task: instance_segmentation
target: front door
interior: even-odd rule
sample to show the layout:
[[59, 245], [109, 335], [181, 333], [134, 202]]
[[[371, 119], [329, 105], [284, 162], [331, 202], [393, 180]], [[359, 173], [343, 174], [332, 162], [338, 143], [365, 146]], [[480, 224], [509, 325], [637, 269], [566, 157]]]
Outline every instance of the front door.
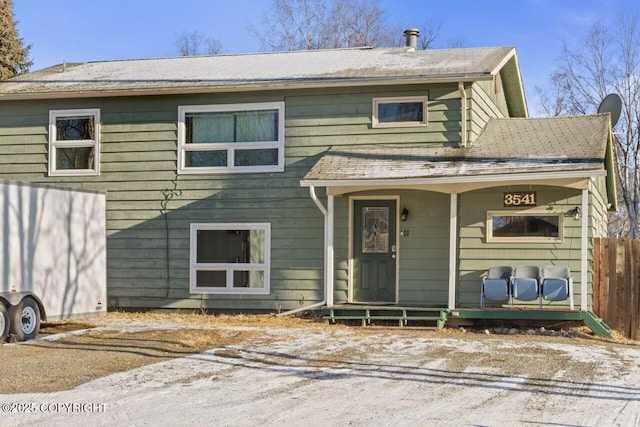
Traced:
[[396, 298], [396, 200], [354, 200], [353, 271], [353, 302], [395, 302]]

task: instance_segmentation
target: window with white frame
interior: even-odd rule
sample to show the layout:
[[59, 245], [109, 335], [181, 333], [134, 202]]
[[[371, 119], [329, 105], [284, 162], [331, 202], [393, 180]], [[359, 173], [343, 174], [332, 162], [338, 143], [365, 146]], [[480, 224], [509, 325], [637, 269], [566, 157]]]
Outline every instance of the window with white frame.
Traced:
[[268, 294], [270, 279], [270, 223], [235, 223], [217, 224], [206, 223], [202, 224], [191, 224], [190, 235], [190, 293], [229, 294]]
[[537, 212], [525, 211], [521, 212], [507, 211], [487, 211], [487, 242], [514, 242], [545, 243], [561, 243], [563, 240], [563, 220], [564, 214], [561, 212]]
[[427, 106], [428, 98], [425, 96], [417, 97], [379, 98], [373, 98], [373, 114], [372, 121], [373, 127], [394, 127], [417, 126], [426, 126], [427, 122]]
[[284, 102], [265, 103], [186, 106], [179, 106], [178, 137], [178, 172], [184, 174], [214, 173], [271, 172], [284, 172]]
[[99, 161], [100, 149], [99, 145], [100, 137], [100, 109], [79, 109], [77, 110], [58, 110], [50, 111], [49, 118], [49, 175], [53, 176], [72, 175], [99, 175]]

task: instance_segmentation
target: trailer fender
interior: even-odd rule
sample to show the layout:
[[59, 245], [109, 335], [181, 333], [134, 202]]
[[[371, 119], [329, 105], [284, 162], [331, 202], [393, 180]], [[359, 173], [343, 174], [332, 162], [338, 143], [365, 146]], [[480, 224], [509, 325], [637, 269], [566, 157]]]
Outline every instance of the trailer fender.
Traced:
[[44, 305], [41, 300], [38, 296], [31, 292], [25, 291], [19, 292], [4, 292], [0, 293], [0, 303], [4, 304], [7, 308], [18, 305], [24, 298], [29, 297], [35, 301], [38, 306], [40, 314], [41, 321], [46, 321], [46, 311]]

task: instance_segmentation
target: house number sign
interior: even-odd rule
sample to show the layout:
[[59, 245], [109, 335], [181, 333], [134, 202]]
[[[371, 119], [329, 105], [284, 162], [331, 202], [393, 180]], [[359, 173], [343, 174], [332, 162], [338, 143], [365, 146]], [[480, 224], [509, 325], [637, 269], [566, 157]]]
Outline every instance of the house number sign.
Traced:
[[503, 192], [503, 201], [504, 207], [532, 206], [537, 206], [536, 197], [536, 191], [530, 191], [528, 192]]

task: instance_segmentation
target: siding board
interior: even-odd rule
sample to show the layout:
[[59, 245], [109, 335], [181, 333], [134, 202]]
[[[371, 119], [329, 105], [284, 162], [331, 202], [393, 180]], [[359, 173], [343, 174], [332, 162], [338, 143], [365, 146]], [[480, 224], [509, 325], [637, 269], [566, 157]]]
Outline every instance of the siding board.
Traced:
[[[26, 101], [0, 102], [0, 158], [3, 163], [0, 177], [107, 191], [108, 275], [109, 304], [124, 307], [157, 307], [186, 309], [269, 310], [296, 308], [323, 299], [323, 218], [300, 181], [322, 153], [330, 148], [362, 146], [407, 147], [458, 141], [460, 129], [459, 93], [455, 84], [309, 90], [287, 90], [270, 92]], [[286, 103], [285, 136], [286, 169], [283, 174], [176, 175], [178, 105], [187, 105], [282, 101]], [[270, 222], [272, 229], [271, 295], [189, 295], [189, 224], [195, 222]], [[429, 304], [446, 304], [448, 279], [448, 196], [437, 193], [412, 191], [400, 192], [391, 191], [384, 194], [400, 194], [402, 203], [412, 212], [411, 219], [400, 226], [412, 232], [400, 241], [401, 301]], [[101, 108], [101, 174], [94, 177], [47, 177], [48, 138], [47, 133], [49, 109]], [[428, 126], [413, 128], [371, 128], [372, 98], [423, 95], [428, 97]], [[345, 300], [347, 287], [347, 201], [336, 199], [336, 301]]]
[[[516, 186], [473, 191], [460, 195], [460, 226], [459, 269], [460, 273], [459, 300], [461, 306], [478, 306], [481, 274], [490, 267], [496, 265], [510, 265], [514, 267], [521, 265], [565, 265], [570, 267], [574, 278], [574, 297], [578, 299], [580, 292], [580, 233], [579, 222], [569, 217], [564, 217], [564, 241], [560, 243], [532, 243], [525, 245], [514, 243], [498, 243], [486, 242], [486, 211], [491, 210], [507, 210], [502, 205], [502, 191], [517, 191], [521, 189]], [[550, 206], [552, 211], [566, 212], [580, 203], [580, 190], [543, 186], [536, 186], [532, 188], [528, 186], [522, 191], [532, 189], [538, 192], [538, 205], [535, 211], [546, 212]], [[554, 307], [568, 305], [568, 302], [553, 302]]]

